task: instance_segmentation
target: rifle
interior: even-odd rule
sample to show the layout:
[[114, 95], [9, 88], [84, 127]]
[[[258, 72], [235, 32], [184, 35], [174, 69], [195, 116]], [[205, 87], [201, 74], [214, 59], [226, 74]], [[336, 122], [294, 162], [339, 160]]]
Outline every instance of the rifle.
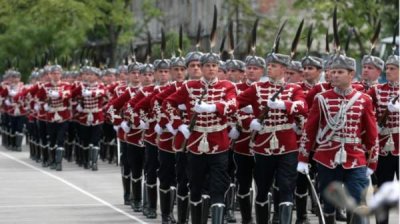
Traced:
[[[380, 128], [384, 128], [386, 124], [387, 119], [389, 114], [389, 110], [387, 109], [386, 109], [383, 114], [378, 120], [378, 125]], [[391, 101], [393, 104], [399, 99], [399, 95], [398, 95]]]

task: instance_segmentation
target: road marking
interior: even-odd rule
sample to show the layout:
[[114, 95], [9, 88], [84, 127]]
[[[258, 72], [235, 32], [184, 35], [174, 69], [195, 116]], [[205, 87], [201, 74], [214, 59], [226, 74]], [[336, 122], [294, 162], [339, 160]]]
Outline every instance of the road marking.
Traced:
[[106, 205], [102, 204], [98, 203], [99, 204], [37, 204], [25, 205], [27, 204], [21, 205], [8, 205], [0, 206], [0, 209], [7, 208], [34, 208], [53, 207], [102, 207]]
[[136, 221], [139, 223], [143, 224], [147, 224], [147, 223], [140, 219], [116, 207], [110, 203], [86, 191], [72, 183], [58, 176], [41, 169], [38, 168], [19, 159], [6, 153], [2, 152], [0, 152], [0, 154], [12, 160], [32, 169], [40, 172], [52, 178], [61, 182], [74, 189], [91, 198], [108, 207], [126, 216], [131, 219]]

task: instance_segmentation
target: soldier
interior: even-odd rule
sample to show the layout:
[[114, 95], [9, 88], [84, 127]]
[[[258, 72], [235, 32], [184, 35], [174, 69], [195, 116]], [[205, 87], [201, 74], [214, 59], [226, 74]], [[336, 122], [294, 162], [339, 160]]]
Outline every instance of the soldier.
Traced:
[[9, 116], [9, 125], [10, 123], [9, 130], [10, 130], [9, 135], [9, 142], [8, 140], [9, 149], [17, 151], [21, 151], [22, 141], [24, 136], [22, 131], [23, 129], [24, 121], [23, 117], [27, 113], [22, 101], [15, 97], [23, 90], [24, 86], [20, 80], [21, 76], [20, 72], [10, 69], [5, 73], [8, 73], [9, 83], [6, 87], [1, 96], [6, 99], [4, 102], [7, 107], [6, 112]]
[[245, 68], [246, 66], [244, 62], [236, 59], [234, 59], [226, 61], [225, 65], [226, 67], [228, 79], [229, 80], [234, 83], [240, 83], [244, 80], [245, 83], [246, 81]]
[[[256, 83], [238, 96], [239, 107], [242, 108], [251, 105], [253, 109], [255, 117], [259, 117], [268, 108], [268, 113], [264, 122], [261, 123], [257, 118], [253, 119], [250, 124], [250, 130], [258, 132], [258, 134], [250, 145], [255, 154], [255, 160], [254, 177], [257, 187], [256, 206], [256, 219], [257, 223], [267, 223], [270, 216], [268, 208], [268, 192], [275, 178], [276, 184], [279, 189], [279, 196], [280, 200], [279, 209], [279, 217], [280, 223], [291, 223], [291, 217], [293, 202], [293, 192], [297, 175], [296, 171], [297, 153], [296, 133], [292, 129], [293, 120], [295, 115], [304, 114], [307, 112], [304, 95], [300, 86], [295, 84], [285, 84], [283, 80], [286, 67], [289, 65], [290, 57], [285, 55], [272, 53], [267, 57], [269, 81]], [[273, 95], [279, 94], [276, 100], [271, 99]]]
[[365, 55], [362, 60], [362, 80], [359, 82], [354, 82], [363, 86], [365, 91], [368, 91], [370, 87], [371, 87], [376, 84], [378, 84], [378, 80], [381, 74], [384, 69], [384, 61], [380, 58], [375, 56], [369, 55]]
[[[388, 82], [384, 84], [379, 84], [372, 87], [367, 93], [372, 97], [376, 110], [378, 120], [379, 134], [379, 162], [376, 172], [378, 188], [379, 187], [386, 182], [393, 181], [395, 174], [399, 180], [399, 112], [400, 108], [399, 97], [399, 57], [396, 55], [390, 55], [386, 62], [386, 78]], [[388, 224], [388, 214], [383, 214], [383, 218], [379, 219], [377, 216], [377, 223], [384, 224]]]
[[[219, 62], [219, 55], [212, 53], [207, 53], [201, 57], [201, 69], [203, 73], [203, 77], [199, 80], [189, 81], [178, 91], [163, 101], [163, 110], [168, 114], [168, 108], [171, 107], [177, 109], [179, 104], [185, 104], [186, 110], [189, 115], [195, 124], [193, 130], [189, 130], [188, 125], [182, 123], [181, 119], [175, 119], [172, 124], [172, 127], [179, 130], [187, 140], [188, 160], [188, 167], [190, 171], [189, 179], [190, 185], [190, 203], [192, 219], [192, 223], [201, 223], [202, 213], [209, 211], [202, 210], [202, 194], [207, 174], [209, 179], [209, 190], [211, 198], [212, 219], [212, 223], [222, 223], [224, 212], [224, 195], [229, 185], [229, 177], [227, 172], [229, 143], [226, 122], [227, 117], [236, 111], [236, 95], [234, 86], [228, 81], [219, 81], [217, 77]], [[193, 114], [198, 117], [193, 118]]]
[[[322, 59], [314, 56], [307, 56], [302, 59], [302, 65], [304, 72], [304, 82], [299, 83], [302, 88], [304, 95], [307, 95], [308, 93], [319, 81], [322, 68]], [[306, 224], [310, 222], [307, 216], [307, 199], [309, 184], [306, 176], [302, 174], [298, 174], [295, 193], [296, 203], [296, 224]], [[295, 118], [297, 119], [296, 125], [296, 129], [298, 134], [298, 140], [301, 136], [301, 130], [303, 129], [303, 125], [306, 118], [307, 117], [299, 116]], [[311, 165], [314, 169], [315, 164], [311, 163]], [[315, 172], [312, 172], [314, 178]], [[309, 107], [311, 105], [306, 105]]]
[[[319, 175], [320, 192], [323, 192], [328, 185], [333, 181], [342, 181], [349, 192], [359, 203], [361, 199], [361, 193], [369, 184], [368, 178], [375, 170], [377, 163], [377, 137], [376, 120], [374, 116], [372, 102], [370, 97], [352, 88], [351, 82], [354, 76], [355, 70], [355, 59], [340, 55], [338, 55], [333, 58], [330, 72], [334, 88], [320, 94], [315, 98], [303, 132], [299, 152], [297, 170], [304, 174], [309, 174], [309, 159], [310, 153], [314, 145], [319, 144], [313, 157], [316, 162]], [[327, 224], [335, 223], [335, 208], [323, 197], [324, 205], [324, 215]], [[355, 223], [361, 222], [361, 218], [355, 215], [348, 214], [347, 218], [356, 222]], [[367, 159], [362, 144], [364, 144], [369, 155]], [[361, 138], [361, 133], [365, 131], [365, 138]]]
[[[253, 179], [251, 174], [254, 172], [254, 156], [249, 149], [251, 131], [249, 129], [249, 124], [254, 117], [253, 114], [253, 109], [250, 105], [239, 110], [236, 115], [236, 122], [234, 126], [232, 126], [228, 136], [234, 141], [232, 150], [235, 152], [233, 156], [236, 167], [235, 177], [236, 177], [238, 187], [237, 192], [237, 199], [239, 203], [242, 220], [242, 224], [249, 224], [253, 223], [252, 218], [252, 193], [251, 188]], [[237, 95], [239, 95], [247, 89], [251, 87], [251, 85], [259, 81], [264, 72], [266, 65], [264, 59], [256, 56], [248, 56], [245, 61], [245, 69], [247, 77], [246, 82], [236, 84]], [[238, 70], [242, 68], [239, 66]]]
[[61, 82], [62, 70], [61, 66], [57, 65], [53, 65], [49, 67], [49, 77], [50, 81], [41, 86], [36, 95], [39, 100], [47, 102], [44, 106], [45, 111], [47, 111], [47, 120], [49, 121], [47, 125], [49, 138], [49, 161], [51, 168], [61, 172], [62, 169], [62, 161], [64, 148], [64, 144], [66, 133], [68, 126], [67, 120], [71, 119], [71, 112], [69, 109], [69, 100], [71, 97], [71, 86], [67, 83]]
[[72, 91], [72, 97], [76, 98], [80, 98], [80, 102], [77, 106], [77, 110], [82, 115], [77, 119], [81, 126], [80, 128], [84, 154], [83, 153], [84, 166], [85, 170], [91, 167], [93, 171], [98, 171], [98, 166], [97, 162], [99, 154], [99, 142], [101, 138], [102, 129], [102, 125], [104, 121], [104, 117], [102, 109], [105, 92], [105, 88], [103, 84], [99, 83], [99, 80], [101, 72], [98, 68], [87, 66], [80, 69], [82, 70], [84, 82]]

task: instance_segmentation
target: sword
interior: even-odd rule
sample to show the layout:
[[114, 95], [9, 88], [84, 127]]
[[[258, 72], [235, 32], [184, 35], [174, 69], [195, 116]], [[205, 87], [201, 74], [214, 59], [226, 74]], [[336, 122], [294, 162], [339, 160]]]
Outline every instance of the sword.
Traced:
[[313, 197], [314, 197], [318, 207], [319, 215], [319, 223], [321, 224], [325, 224], [325, 221], [321, 205], [320, 201], [315, 188], [313, 184], [309, 174], [307, 174], [309, 173], [305, 174], [310, 185], [311, 192]]

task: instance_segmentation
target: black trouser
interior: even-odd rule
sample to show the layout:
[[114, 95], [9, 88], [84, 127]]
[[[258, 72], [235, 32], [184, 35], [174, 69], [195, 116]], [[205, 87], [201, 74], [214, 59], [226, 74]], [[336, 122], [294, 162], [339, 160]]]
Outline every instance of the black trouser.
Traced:
[[131, 173], [131, 164], [128, 159], [128, 152], [129, 144], [125, 142], [121, 141], [120, 142], [120, 160], [122, 171], [122, 175], [126, 177], [128, 177]]
[[70, 145], [71, 144], [74, 142], [75, 138], [75, 131], [76, 131], [75, 127], [75, 123], [71, 121], [67, 121], [68, 125], [67, 132], [67, 141]]
[[188, 185], [189, 179], [188, 181], [187, 157], [187, 153], [183, 152], [177, 152], [175, 153], [176, 161], [176, 169], [177, 189], [177, 195], [182, 196], [182, 197], [187, 196], [189, 191]]
[[92, 145], [95, 147], [99, 147], [99, 142], [101, 138], [102, 129], [101, 128], [101, 124], [97, 125], [91, 126], [85, 126], [83, 125], [80, 127], [82, 135], [81, 133], [81, 137], [82, 141], [84, 147], [89, 147], [87, 146]]
[[39, 134], [40, 138], [40, 142], [43, 147], [46, 147], [48, 144], [47, 122], [45, 121], [39, 120], [38, 122]]
[[[124, 169], [130, 169], [131, 177], [133, 181], [142, 177], [143, 170], [144, 154], [144, 147], [141, 147], [127, 143], [122, 143], [128, 147], [121, 153], [126, 155], [124, 159], [128, 163], [126, 167], [124, 164]], [[129, 174], [130, 173], [126, 174], [129, 175]]]
[[229, 152], [228, 169], [228, 173], [230, 178], [230, 183], [235, 183], [235, 172], [236, 168], [234, 160], [234, 153], [232, 149], [231, 149], [227, 152]]
[[399, 178], [399, 156], [393, 155], [389, 153], [387, 156], [379, 156], [377, 170], [376, 169], [376, 174], [378, 181], [378, 187], [380, 187], [383, 183], [393, 181], [394, 179], [395, 174], [398, 180]]
[[116, 133], [114, 129], [112, 124], [106, 123], [105, 122], [102, 126], [104, 138], [104, 142], [107, 143], [111, 142], [112, 140], [116, 138]]
[[229, 156], [229, 152], [227, 150], [226, 152], [215, 154], [203, 154], [199, 155], [191, 153], [188, 154], [188, 167], [191, 173], [189, 177], [190, 187], [190, 197], [191, 201], [196, 202], [201, 200], [201, 196], [205, 187], [204, 184], [207, 184], [207, 177], [208, 179], [208, 191], [210, 195], [211, 199], [211, 204], [220, 203], [224, 203], [224, 196], [229, 186], [228, 163]]
[[238, 191], [237, 191], [239, 195], [245, 195], [249, 193], [252, 185], [252, 181], [254, 169], [254, 157], [252, 156], [248, 156], [236, 153], [234, 155], [234, 160], [236, 167], [236, 178], [238, 186]]
[[48, 131], [50, 144], [50, 148], [53, 149], [59, 147], [64, 147], [64, 143], [67, 129], [68, 129], [68, 124], [67, 122], [63, 122], [57, 123], [58, 122], [54, 122], [52, 123], [48, 123]]
[[296, 183], [297, 173], [296, 166], [297, 168], [297, 152], [293, 152], [287, 154], [267, 156], [256, 154], [255, 157], [254, 179], [257, 186], [257, 192], [256, 201], [261, 203], [268, 201], [268, 192], [271, 187], [275, 177], [276, 185], [279, 189], [280, 202], [293, 202], [293, 194]]
[[166, 152], [161, 150], [160, 149], [158, 153], [159, 163], [160, 165], [158, 171], [158, 176], [160, 183], [160, 189], [161, 189], [165, 190], [170, 189], [171, 186], [175, 186], [176, 185], [175, 164], [175, 153]]
[[157, 183], [157, 170], [159, 167], [158, 154], [158, 150], [157, 146], [155, 146], [147, 142], [145, 142], [145, 167], [146, 181], [147, 185], [153, 185]]
[[14, 135], [18, 132], [18, 133], [22, 134], [24, 121], [23, 116], [10, 116], [11, 128], [11, 134]]

